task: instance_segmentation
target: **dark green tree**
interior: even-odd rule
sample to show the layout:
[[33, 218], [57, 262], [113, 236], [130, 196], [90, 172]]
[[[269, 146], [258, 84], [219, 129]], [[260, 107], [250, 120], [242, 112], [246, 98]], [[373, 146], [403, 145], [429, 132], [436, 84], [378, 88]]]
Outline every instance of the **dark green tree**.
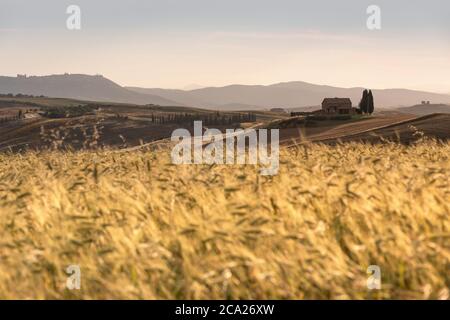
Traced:
[[365, 90], [363, 92], [362, 98], [359, 104], [359, 108], [362, 114], [367, 113], [367, 106], [368, 96], [368, 92], [369, 91]]
[[371, 90], [370, 89], [368, 94], [367, 101], [367, 113], [372, 114], [374, 111], [374, 100], [373, 95]]

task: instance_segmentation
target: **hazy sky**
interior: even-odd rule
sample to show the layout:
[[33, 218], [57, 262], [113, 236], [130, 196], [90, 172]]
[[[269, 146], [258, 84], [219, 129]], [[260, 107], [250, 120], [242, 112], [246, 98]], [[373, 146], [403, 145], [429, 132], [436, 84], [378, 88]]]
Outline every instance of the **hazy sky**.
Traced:
[[[401, 87], [450, 93], [450, 0], [327, 0], [149, 0], [70, 0], [0, 0], [0, 75], [14, 75], [21, 73], [40, 75], [69, 72], [74, 73], [101, 74], [123, 85], [149, 87], [182, 88], [188, 85], [219, 86], [235, 83], [248, 84], [265, 84], [297, 80], [347, 87], [360, 86], [375, 88]], [[71, 31], [66, 28], [66, 7], [76, 3], [81, 9], [81, 31]], [[366, 28], [367, 7], [373, 4], [381, 7], [381, 30], [371, 31]]]

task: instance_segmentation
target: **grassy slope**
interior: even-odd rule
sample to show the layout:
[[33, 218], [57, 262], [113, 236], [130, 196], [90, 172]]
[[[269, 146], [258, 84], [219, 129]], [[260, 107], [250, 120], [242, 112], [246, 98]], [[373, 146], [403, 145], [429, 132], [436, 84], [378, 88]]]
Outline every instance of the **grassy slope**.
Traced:
[[[253, 166], [171, 166], [167, 151], [151, 152], [82, 151], [74, 153], [52, 152], [0, 155], [0, 298], [195, 298], [261, 298], [449, 298], [450, 192], [450, 145], [424, 142], [411, 147], [394, 144], [377, 145], [349, 144], [332, 147], [317, 145], [282, 151], [280, 174], [271, 178], [260, 177]], [[381, 266], [383, 290], [369, 292], [366, 288], [366, 269], [371, 263]], [[68, 291], [65, 287], [67, 276], [64, 270], [70, 264], [79, 264], [82, 272], [81, 291]]]

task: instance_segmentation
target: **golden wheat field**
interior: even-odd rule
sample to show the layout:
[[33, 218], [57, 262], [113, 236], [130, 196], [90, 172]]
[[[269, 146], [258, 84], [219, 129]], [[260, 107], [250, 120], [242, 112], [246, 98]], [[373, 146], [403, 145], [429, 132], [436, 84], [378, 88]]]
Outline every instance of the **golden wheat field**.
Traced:
[[[48, 151], [0, 155], [0, 299], [339, 299], [448, 299], [450, 283], [449, 269], [450, 253], [450, 144], [428, 141], [409, 146], [390, 143], [375, 145], [351, 143], [334, 146], [311, 145], [282, 150], [279, 175], [271, 177], [260, 176], [254, 166], [171, 165], [168, 151], [149, 151], [117, 152], [112, 150]], [[368, 265], [378, 265], [381, 270], [382, 290], [368, 290], [366, 286]], [[80, 265], [81, 290], [71, 290], [66, 288], [68, 265]]]

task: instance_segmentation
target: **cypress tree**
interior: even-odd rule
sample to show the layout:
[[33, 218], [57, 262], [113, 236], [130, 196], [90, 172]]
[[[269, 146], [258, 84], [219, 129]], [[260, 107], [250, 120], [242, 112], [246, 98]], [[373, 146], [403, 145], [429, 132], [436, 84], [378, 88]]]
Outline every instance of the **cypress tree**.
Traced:
[[374, 102], [373, 95], [371, 90], [370, 89], [368, 95], [367, 107], [367, 111], [370, 115], [371, 114], [374, 112]]
[[359, 108], [363, 114], [368, 112], [368, 98], [369, 94], [368, 90], [365, 89], [363, 92], [362, 98], [359, 104]]

